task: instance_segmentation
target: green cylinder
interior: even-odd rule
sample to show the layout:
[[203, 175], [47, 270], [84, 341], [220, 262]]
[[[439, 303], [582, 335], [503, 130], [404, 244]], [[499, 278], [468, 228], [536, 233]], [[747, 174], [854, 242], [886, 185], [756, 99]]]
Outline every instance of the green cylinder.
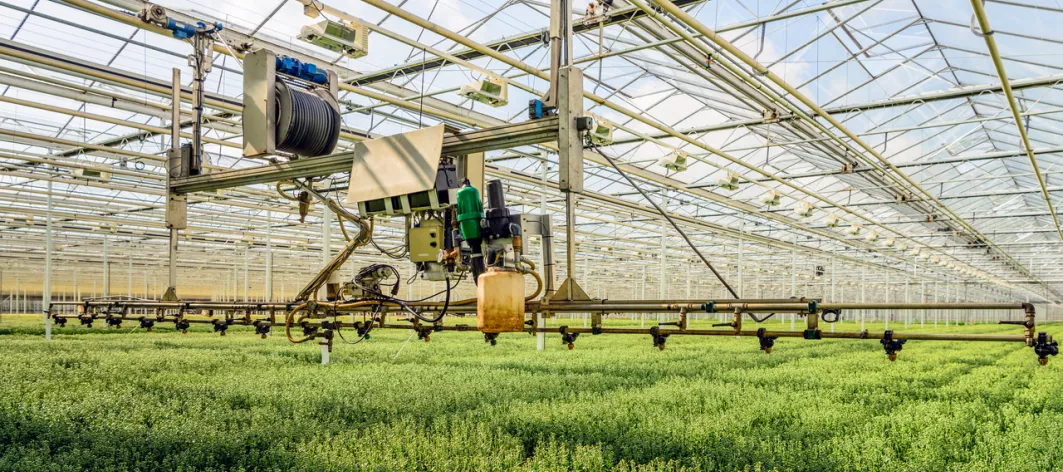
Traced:
[[457, 193], [457, 200], [456, 207], [457, 217], [462, 237], [466, 240], [473, 240], [481, 237], [480, 222], [483, 217], [483, 208], [481, 196], [477, 189], [466, 182], [466, 183]]

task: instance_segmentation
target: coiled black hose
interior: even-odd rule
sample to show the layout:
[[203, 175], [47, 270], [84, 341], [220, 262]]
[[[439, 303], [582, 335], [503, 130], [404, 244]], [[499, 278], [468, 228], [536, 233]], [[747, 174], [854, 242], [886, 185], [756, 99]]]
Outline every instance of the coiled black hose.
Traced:
[[301, 157], [313, 157], [331, 153], [335, 148], [338, 141], [341, 125], [340, 115], [337, 109], [320, 96], [313, 93], [288, 84], [283, 81], [277, 81], [277, 113], [276, 136], [278, 150], [295, 154]]

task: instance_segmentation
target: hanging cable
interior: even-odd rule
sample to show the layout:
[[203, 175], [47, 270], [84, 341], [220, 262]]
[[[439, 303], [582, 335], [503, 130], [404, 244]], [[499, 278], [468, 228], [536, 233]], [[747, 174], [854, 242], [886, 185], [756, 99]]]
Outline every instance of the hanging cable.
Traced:
[[619, 167], [611, 157], [602, 152], [598, 146], [592, 143], [589, 147], [596, 153], [604, 158], [616, 172], [622, 176], [628, 183], [640, 193], [643, 198], [649, 202], [671, 225], [680, 235], [703, 262], [724, 286], [732, 296], [736, 299], [740, 298], [736, 291], [729, 285], [723, 277], [692, 242], [686, 234], [662, 208], [652, 199], [624, 172]]

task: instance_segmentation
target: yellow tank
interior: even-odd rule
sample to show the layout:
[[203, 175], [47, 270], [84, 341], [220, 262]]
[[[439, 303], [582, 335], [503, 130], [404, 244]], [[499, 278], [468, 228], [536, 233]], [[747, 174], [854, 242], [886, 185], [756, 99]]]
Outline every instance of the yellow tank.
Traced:
[[525, 293], [524, 277], [518, 272], [493, 267], [479, 277], [477, 287], [477, 326], [480, 331], [486, 333], [519, 332], [524, 330], [525, 305], [524, 301]]

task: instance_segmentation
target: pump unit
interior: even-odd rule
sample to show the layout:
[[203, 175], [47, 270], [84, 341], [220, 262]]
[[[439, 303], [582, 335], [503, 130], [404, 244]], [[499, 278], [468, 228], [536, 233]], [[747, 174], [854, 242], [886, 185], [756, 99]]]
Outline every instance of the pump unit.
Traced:
[[781, 196], [778, 191], [774, 190], [769, 190], [759, 197], [759, 199], [762, 203], [768, 206], [774, 206], [780, 204]]
[[610, 145], [613, 141], [613, 133], [615, 126], [607, 121], [596, 115], [588, 113], [588, 115], [594, 120], [587, 138], [596, 145]]
[[304, 63], [294, 58], [279, 56], [266, 49], [259, 49], [245, 55], [243, 80], [244, 84], [243, 111], [244, 157], [253, 157], [286, 153], [301, 158], [315, 157], [332, 153], [337, 144], [342, 124], [338, 104], [338, 80], [335, 72], [318, 68], [315, 64]]
[[352, 58], [359, 58], [368, 55], [368, 36], [369, 30], [367, 25], [359, 21], [351, 22], [341, 22], [326, 20], [319, 23], [303, 26], [299, 34], [298, 39], [343, 55]]
[[889, 237], [883, 241], [883, 245], [886, 247], [892, 247], [895, 245], [896, 241], [894, 237]]
[[75, 177], [90, 180], [95, 180], [103, 182], [110, 182], [112, 173], [93, 169], [83, 169], [79, 168], [74, 170]]
[[462, 85], [458, 92], [459, 95], [484, 104], [494, 107], [500, 107], [508, 104], [508, 83], [505, 79], [494, 77], [489, 77], [471, 83]]
[[823, 220], [823, 224], [831, 228], [837, 227], [839, 224], [839, 217], [835, 214], [832, 213], [825, 216]]
[[868, 242], [874, 242], [878, 240], [879, 239], [879, 235], [876, 231], [872, 230], [865, 236], [865, 240]]
[[798, 201], [793, 208], [795, 215], [799, 217], [806, 218], [811, 217], [814, 211], [814, 206], [810, 203], [803, 201]]
[[676, 150], [676, 151], [664, 156], [659, 159], [657, 163], [667, 169], [677, 172], [681, 172], [687, 170], [688, 166], [688, 155], [681, 151]]
[[861, 230], [861, 225], [853, 223], [846, 231], [846, 233], [854, 236], [859, 234]]
[[910, 253], [910, 256], [915, 257], [919, 257], [920, 255], [920, 248], [916, 247], [914, 249], [913, 247]]
[[732, 172], [728, 172], [723, 176], [719, 177], [716, 182], [719, 187], [728, 190], [737, 190], [739, 186], [740, 177], [736, 174]]

